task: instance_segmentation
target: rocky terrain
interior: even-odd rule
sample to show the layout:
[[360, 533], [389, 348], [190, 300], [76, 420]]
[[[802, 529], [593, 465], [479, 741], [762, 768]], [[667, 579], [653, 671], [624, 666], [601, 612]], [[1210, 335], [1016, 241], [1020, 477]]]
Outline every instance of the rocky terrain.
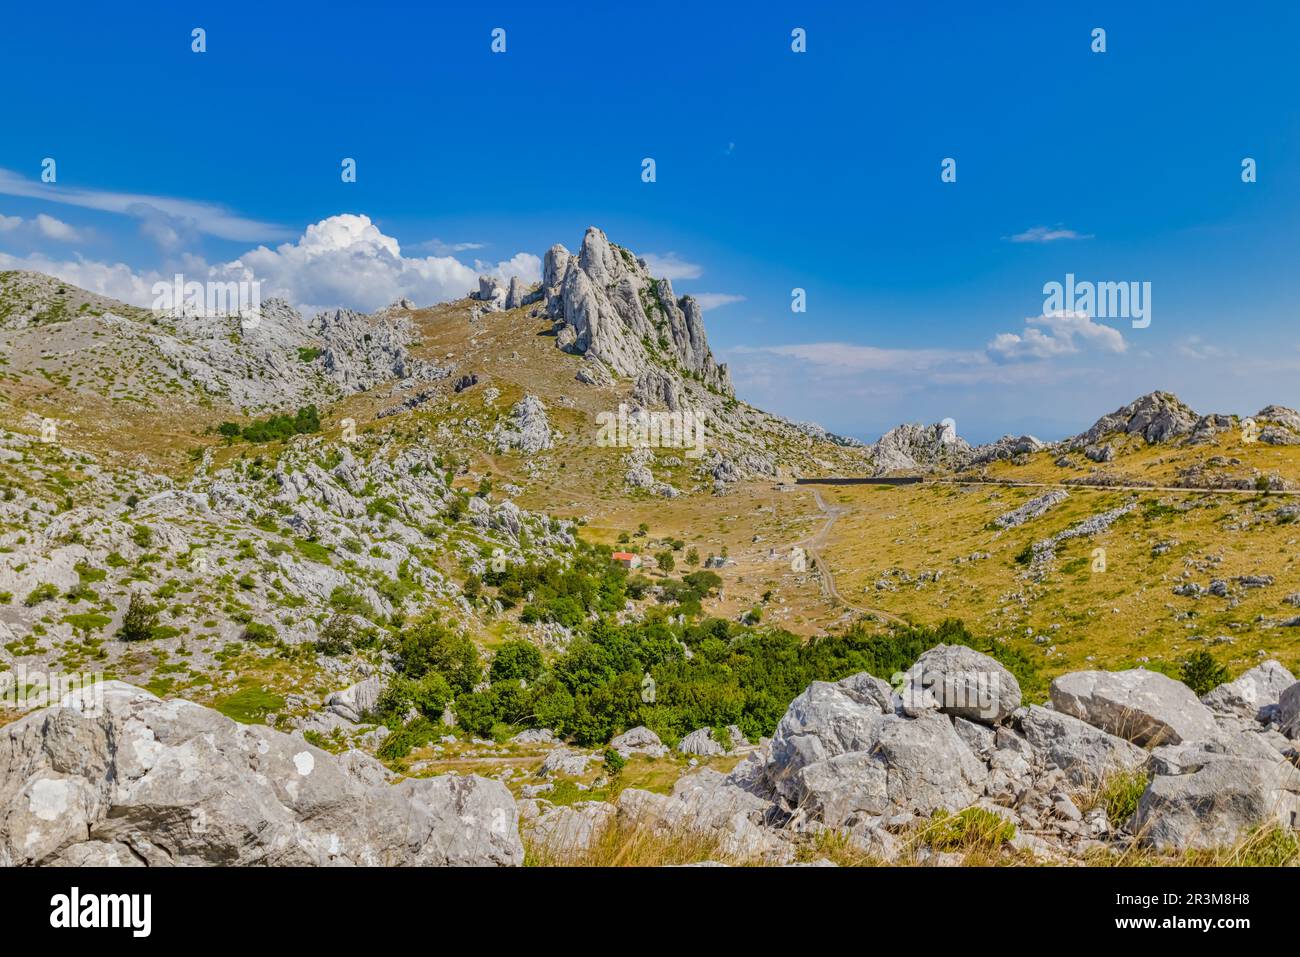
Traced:
[[[899, 426], [869, 445], [745, 405], [708, 345], [699, 305], [593, 226], [576, 252], [551, 247], [540, 284], [486, 276], [462, 300], [425, 307], [403, 300], [371, 316], [333, 309], [307, 318], [281, 301], [264, 302], [258, 316], [151, 314], [32, 273], [0, 273], [0, 734], [0, 862], [11, 864], [398, 864], [643, 863], [1140, 863], [1152, 860], [1295, 860], [1300, 689], [1292, 675], [1300, 582], [1289, 525], [1300, 515], [1300, 414], [1272, 404], [1250, 417], [1196, 413], [1169, 393], [1151, 392], [1058, 443], [1018, 435], [971, 447], [950, 423]], [[817, 492], [791, 484], [799, 476], [924, 475], [924, 484]], [[32, 693], [55, 674], [94, 674], [104, 694], [53, 705]], [[662, 442], [670, 425], [701, 441]]]
[[[856, 862], [959, 864], [973, 851], [1026, 863], [1112, 863], [1140, 850], [1166, 854], [1214, 850], [1293, 831], [1300, 813], [1300, 681], [1269, 661], [1198, 699], [1186, 686], [1153, 671], [1078, 672], [1054, 680], [1048, 704], [1024, 706], [1017, 680], [998, 661], [963, 646], [938, 645], [922, 655], [894, 686], [867, 673], [811, 685], [788, 706], [772, 737], [750, 747], [741, 735], [728, 744], [741, 759], [728, 774], [708, 768], [681, 775], [667, 794], [628, 786], [611, 801], [549, 802], [541, 785], [517, 802], [503, 785], [472, 774], [402, 779], [360, 750], [329, 753], [290, 734], [242, 724], [184, 700], [164, 702], [144, 690], [112, 681], [5, 726], [0, 782], [0, 864], [254, 864], [520, 865], [524, 840], [541, 861], [580, 863], [610, 834], [693, 836], [714, 862], [785, 864], [858, 855]], [[552, 749], [537, 771], [539, 780], [582, 773], [588, 763], [667, 753], [653, 731], [639, 726], [613, 739], [602, 758], [566, 748], [547, 731], [520, 737]], [[677, 745], [687, 756], [725, 753], [708, 729], [698, 729]]]

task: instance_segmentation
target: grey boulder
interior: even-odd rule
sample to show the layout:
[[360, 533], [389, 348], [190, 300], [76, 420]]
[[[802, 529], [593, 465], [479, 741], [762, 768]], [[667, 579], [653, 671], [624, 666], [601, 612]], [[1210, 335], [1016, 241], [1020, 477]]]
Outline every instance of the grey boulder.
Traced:
[[1278, 704], [1283, 693], [1296, 682], [1295, 677], [1277, 661], [1269, 660], [1251, 669], [1232, 681], [1220, 685], [1202, 697], [1201, 701], [1215, 712], [1240, 715], [1258, 720], [1261, 716], [1261, 710]]
[[504, 785], [475, 776], [451, 776], [386, 783], [387, 770], [371, 757], [352, 751], [344, 760], [264, 725], [240, 725], [216, 711], [182, 700], [161, 700], [143, 689], [115, 681], [102, 684], [102, 698], [69, 696], [59, 705], [37, 711], [0, 729], [0, 865], [63, 863], [107, 863], [129, 858], [152, 865], [519, 865], [523, 859], [515, 804]]
[[1097, 728], [1075, 717], [1032, 704], [1020, 716], [1020, 727], [1033, 750], [1064, 771], [1075, 784], [1088, 785], [1097, 783], [1112, 773], [1131, 771], [1141, 767], [1148, 757], [1145, 751], [1124, 739]]
[[1060, 676], [1052, 682], [1050, 690], [1051, 701], [1056, 710], [1074, 716], [1096, 727], [1141, 746], [1175, 744], [1214, 737], [1216, 725], [1211, 713], [1187, 686], [1160, 673], [1143, 669], [1132, 669], [1118, 672], [1085, 671]]
[[625, 759], [634, 754], [644, 754], [653, 758], [661, 757], [667, 754], [668, 750], [654, 732], [643, 726], [639, 726], [613, 738], [609, 746]]
[[1273, 824], [1294, 829], [1300, 809], [1300, 774], [1284, 760], [1267, 760], [1202, 752], [1202, 759], [1181, 769], [1183, 773], [1156, 775], [1141, 798], [1132, 825], [1138, 836], [1161, 850], [1177, 852], [1198, 848], [1220, 848], [1234, 845], [1259, 826]]
[[923, 710], [932, 709], [989, 725], [996, 724], [1020, 706], [1021, 690], [1014, 676], [1001, 664], [992, 658], [966, 646], [940, 644], [922, 654], [905, 676], [901, 695], [904, 712], [913, 716]]
[[711, 728], [706, 727], [698, 729], [683, 737], [677, 746], [677, 750], [684, 754], [703, 756], [715, 756], [724, 754], [725, 750], [720, 743], [714, 740]]

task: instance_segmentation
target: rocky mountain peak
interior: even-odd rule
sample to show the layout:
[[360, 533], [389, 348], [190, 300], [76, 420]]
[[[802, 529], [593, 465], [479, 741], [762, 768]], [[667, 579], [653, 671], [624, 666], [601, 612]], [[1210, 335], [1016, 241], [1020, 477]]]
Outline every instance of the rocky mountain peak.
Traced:
[[916, 423], [902, 424], [884, 434], [872, 448], [874, 470], [877, 475], [893, 471], [958, 467], [968, 459], [971, 453], [971, 445], [957, 435], [954, 425], [949, 420], [928, 426]]
[[734, 393], [727, 367], [716, 362], [709, 348], [699, 305], [691, 296], [676, 297], [669, 280], [653, 278], [644, 259], [609, 241], [603, 231], [589, 226], [576, 258], [563, 245], [552, 246], [545, 256], [542, 289], [548, 315], [555, 319], [558, 344], [567, 351], [597, 359], [614, 374], [636, 379], [655, 367], [701, 381], [707, 387], [731, 397]]
[[1101, 418], [1088, 430], [1068, 441], [1067, 446], [1072, 450], [1094, 445], [1112, 434], [1140, 434], [1149, 444], [1192, 434], [1201, 417], [1171, 392], [1153, 391]]

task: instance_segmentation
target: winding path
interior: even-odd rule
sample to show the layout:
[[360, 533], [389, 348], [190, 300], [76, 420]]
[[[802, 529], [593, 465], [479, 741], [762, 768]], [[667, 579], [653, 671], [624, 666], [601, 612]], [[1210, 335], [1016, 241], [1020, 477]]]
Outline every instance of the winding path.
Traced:
[[900, 617], [882, 609], [858, 605], [846, 600], [838, 591], [833, 574], [828, 564], [822, 557], [821, 550], [834, 524], [848, 509], [844, 507], [828, 505], [818, 489], [812, 489], [818, 507], [827, 518], [815, 536], [800, 543], [813, 563], [820, 577], [823, 594], [832, 601], [860, 613], [874, 616], [882, 620], [904, 625], [909, 623]]

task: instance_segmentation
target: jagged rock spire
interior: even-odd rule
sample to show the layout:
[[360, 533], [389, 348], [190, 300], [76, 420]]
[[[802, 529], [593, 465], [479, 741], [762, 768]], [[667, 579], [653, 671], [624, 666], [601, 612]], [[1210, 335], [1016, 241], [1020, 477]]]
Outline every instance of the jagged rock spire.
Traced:
[[653, 278], [644, 259], [610, 242], [600, 229], [589, 226], [577, 257], [558, 244], [546, 252], [542, 288], [549, 315], [557, 321], [560, 345], [572, 352], [595, 357], [616, 374], [635, 378], [656, 367], [675, 369], [729, 396], [735, 394], [726, 365], [718, 364], [710, 351], [698, 303], [691, 296], [676, 297], [669, 280]]

